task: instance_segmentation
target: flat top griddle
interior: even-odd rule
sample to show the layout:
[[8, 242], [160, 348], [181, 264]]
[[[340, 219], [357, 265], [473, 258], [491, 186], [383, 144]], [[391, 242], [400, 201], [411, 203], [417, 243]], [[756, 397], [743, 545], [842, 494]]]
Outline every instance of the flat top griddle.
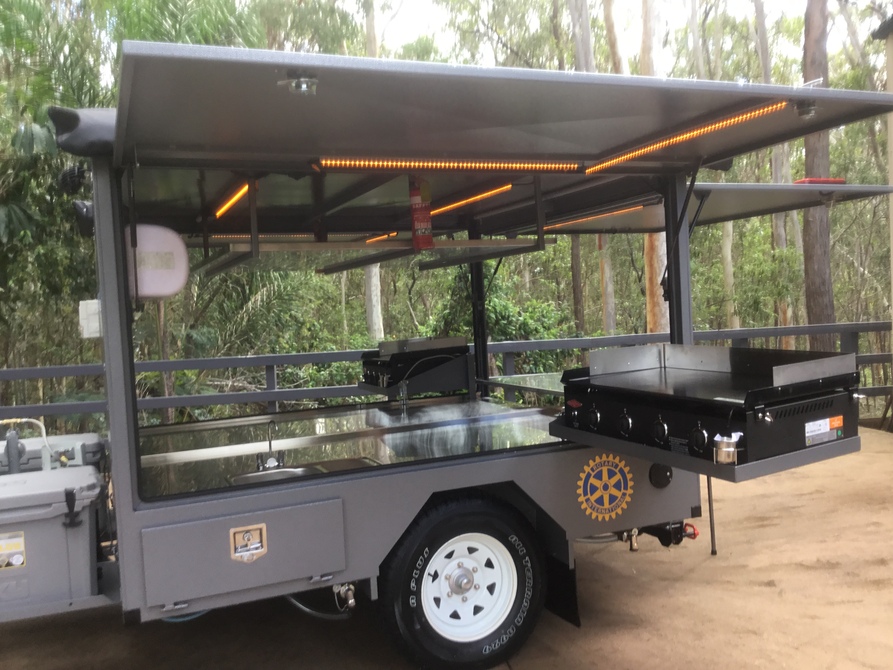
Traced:
[[563, 384], [571, 386], [585, 385], [595, 390], [664, 398], [676, 402], [708, 403], [723, 407], [736, 407], [750, 410], [762, 404], [820, 393], [835, 388], [854, 388], [858, 383], [854, 355], [814, 352], [744, 349], [707, 346], [690, 346], [662, 344], [590, 352], [590, 368], [566, 371], [562, 378]]
[[599, 375], [591, 379], [600, 389], [623, 391], [674, 397], [678, 399], [725, 404], [744, 407], [748, 392], [763, 385], [766, 381], [756, 376], [733, 375], [725, 372], [670, 368], [654, 368], [645, 370]]

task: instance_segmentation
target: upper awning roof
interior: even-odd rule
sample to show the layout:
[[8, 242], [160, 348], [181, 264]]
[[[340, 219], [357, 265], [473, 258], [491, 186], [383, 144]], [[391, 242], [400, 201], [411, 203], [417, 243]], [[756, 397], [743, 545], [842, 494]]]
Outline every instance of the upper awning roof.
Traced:
[[[578, 73], [475, 67], [186, 45], [124, 42], [118, 110], [52, 110], [60, 147], [79, 155], [113, 155], [117, 166], [135, 165], [130, 215], [135, 222], [162, 223], [202, 245], [240, 245], [252, 226], [246, 198], [219, 216], [214, 212], [250, 179], [257, 184], [257, 230], [262, 248], [298, 244], [300, 236], [354, 247], [384, 236], [373, 248], [402, 253], [410, 227], [408, 175], [425, 178], [430, 185], [434, 234], [441, 240], [469, 230], [472, 220], [484, 237], [528, 235], [537, 231], [536, 187], [541, 186], [545, 233], [642, 232], [661, 229], [662, 175], [677, 175], [792, 138], [893, 111], [893, 94]], [[691, 210], [708, 194], [699, 222], [710, 223], [889, 192], [885, 188], [698, 184]], [[423, 161], [569, 162], [571, 170], [559, 173], [531, 165], [444, 170]], [[412, 166], [329, 168], [322, 165], [324, 158], [418, 161]]]
[[[460, 66], [202, 46], [124, 42], [114, 146], [115, 164], [223, 167], [246, 170], [305, 171], [321, 157], [403, 158], [572, 161], [587, 167], [639, 147], [677, 135], [677, 141], [604, 170], [618, 172], [668, 172], [699, 163], [707, 164], [816, 131], [893, 110], [893, 96], [876, 93], [581, 73]], [[746, 120], [739, 120], [686, 139], [678, 135], [779, 103], [784, 107]], [[289, 83], [304, 78], [316, 94], [299, 94]]]

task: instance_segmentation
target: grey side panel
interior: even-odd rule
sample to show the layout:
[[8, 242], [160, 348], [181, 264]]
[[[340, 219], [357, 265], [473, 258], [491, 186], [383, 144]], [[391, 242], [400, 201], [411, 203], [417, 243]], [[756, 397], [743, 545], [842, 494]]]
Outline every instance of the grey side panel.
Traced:
[[[133, 597], [125, 606], [140, 609], [143, 621], [165, 617], [159, 601], [184, 600], [184, 593], [191, 593], [185, 613], [320, 587], [299, 557], [317, 542], [329, 563], [321, 562], [319, 572], [332, 573], [334, 582], [346, 582], [377, 577], [381, 563], [433, 493], [486, 487], [497, 482], [513, 483], [564, 529], [567, 540], [687, 518], [700, 503], [699, 476], [676, 469], [670, 487], [657, 489], [648, 482], [649, 461], [621, 456], [609, 448], [615, 441], [607, 438], [602, 448], [558, 444], [525, 452], [485, 454], [457, 461], [374, 469], [320, 480], [277, 484], [249, 491], [203, 496], [201, 501], [182, 501], [147, 506], [132, 519], [143, 527], [146, 594], [142, 604]], [[248, 566], [235, 564], [220, 537], [247, 518], [249, 524], [268, 523], [271, 554], [279, 551], [279, 543], [286, 542], [293, 560], [289, 563], [270, 562], [269, 573], [258, 574], [256, 582], [238, 573]], [[624, 506], [603, 515], [588, 513], [581, 498], [581, 480], [592, 462], [607, 457], [628, 471], [630, 481]], [[312, 513], [298, 522], [305, 506], [340, 497], [343, 507], [343, 528], [330, 512]], [[183, 541], [191, 547], [181, 561], [177, 555]], [[346, 558], [342, 571], [336, 568], [341, 555]], [[167, 581], [181, 585], [177, 589], [163, 584]], [[268, 556], [257, 561], [260, 568]]]
[[[148, 605], [161, 605], [251, 588], [342, 571], [345, 567], [345, 554], [342, 500], [330, 500], [315, 503], [142, 530], [143, 555], [145, 563], [146, 600]], [[265, 554], [250, 562], [237, 561], [231, 557], [230, 536], [233, 528], [248, 527], [266, 523]]]

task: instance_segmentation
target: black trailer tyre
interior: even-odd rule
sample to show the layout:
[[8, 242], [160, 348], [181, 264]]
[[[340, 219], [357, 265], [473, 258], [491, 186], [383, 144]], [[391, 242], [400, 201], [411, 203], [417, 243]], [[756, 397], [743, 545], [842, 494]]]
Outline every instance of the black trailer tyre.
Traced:
[[408, 653], [425, 668], [487, 668], [501, 663], [518, 650], [533, 630], [545, 596], [545, 573], [541, 549], [529, 524], [513, 509], [482, 499], [464, 499], [437, 505], [418, 518], [392, 553], [384, 567], [380, 596], [387, 624]]

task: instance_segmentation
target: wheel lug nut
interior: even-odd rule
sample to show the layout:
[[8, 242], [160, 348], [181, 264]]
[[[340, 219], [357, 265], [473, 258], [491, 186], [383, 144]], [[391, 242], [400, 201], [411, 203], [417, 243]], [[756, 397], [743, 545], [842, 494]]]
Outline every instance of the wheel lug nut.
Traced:
[[474, 587], [476, 590], [480, 589], [480, 584], [475, 584]]
[[452, 597], [452, 592], [447, 592], [447, 598]]
[[464, 563], [460, 562], [456, 565], [458, 565], [458, 568], [462, 568]]
[[467, 596], [463, 596], [462, 599], [463, 602], [466, 602], [468, 600]]
[[474, 573], [478, 572], [478, 568], [476, 567], [472, 567], [472, 572]]

